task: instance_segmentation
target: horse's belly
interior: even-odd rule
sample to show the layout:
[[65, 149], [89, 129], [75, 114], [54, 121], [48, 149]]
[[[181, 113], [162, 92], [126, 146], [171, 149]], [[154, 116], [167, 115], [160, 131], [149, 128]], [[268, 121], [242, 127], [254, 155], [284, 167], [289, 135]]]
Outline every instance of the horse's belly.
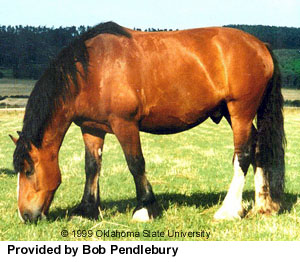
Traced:
[[140, 130], [146, 132], [157, 134], [169, 134], [181, 132], [191, 128], [201, 123], [207, 119], [209, 115], [209, 112], [205, 110], [206, 111], [195, 110], [197, 111], [176, 111], [176, 109], [170, 109], [165, 108], [165, 110], [161, 110], [161, 108], [152, 108], [147, 116], [142, 119], [140, 123]]

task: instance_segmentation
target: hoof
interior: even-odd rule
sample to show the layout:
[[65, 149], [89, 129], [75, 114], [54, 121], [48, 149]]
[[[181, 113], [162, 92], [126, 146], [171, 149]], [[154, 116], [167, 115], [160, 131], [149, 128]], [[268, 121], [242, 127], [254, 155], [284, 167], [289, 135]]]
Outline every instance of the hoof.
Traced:
[[158, 216], [161, 212], [161, 209], [157, 203], [158, 202], [155, 202], [151, 204], [141, 208], [136, 208], [133, 213], [132, 221], [141, 222], [148, 222], [152, 220]]
[[214, 216], [214, 220], [220, 221], [221, 220], [239, 220], [243, 217], [244, 217], [245, 212], [243, 208], [235, 208], [237, 209], [230, 208], [226, 208], [222, 206], [215, 214]]
[[147, 209], [148, 208], [142, 208], [140, 209], [135, 211], [132, 218], [132, 221], [139, 222], [148, 222], [154, 218], [150, 216], [149, 217], [149, 213]]
[[270, 202], [266, 205], [262, 206], [255, 206], [252, 212], [255, 214], [260, 214], [268, 216], [269, 215], [276, 214], [278, 213], [280, 209], [280, 205], [278, 203], [274, 202]]
[[72, 211], [72, 216], [81, 216], [89, 219], [96, 220], [98, 219], [99, 215], [99, 210], [97, 205], [85, 204], [82, 203], [80, 204]]

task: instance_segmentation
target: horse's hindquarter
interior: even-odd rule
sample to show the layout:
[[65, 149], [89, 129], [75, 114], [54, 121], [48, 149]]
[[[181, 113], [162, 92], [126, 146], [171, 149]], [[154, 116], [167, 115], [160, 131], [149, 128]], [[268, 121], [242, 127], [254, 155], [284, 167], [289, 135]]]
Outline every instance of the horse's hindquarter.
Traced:
[[269, 76], [265, 76], [269, 64], [264, 61], [264, 45], [254, 38], [236, 30], [217, 28], [208, 28], [173, 32], [151, 33], [131, 32], [132, 38], [128, 39], [123, 37], [107, 36], [101, 40], [102, 51], [99, 51], [99, 73], [96, 88], [100, 87], [99, 107], [104, 118], [105, 113], [126, 118], [131, 118], [139, 122], [140, 130], [156, 133], [170, 133], [184, 130], [205, 120], [214, 109], [223, 101], [238, 99], [247, 96], [249, 104], [254, 98], [259, 102], [264, 90], [260, 90]]

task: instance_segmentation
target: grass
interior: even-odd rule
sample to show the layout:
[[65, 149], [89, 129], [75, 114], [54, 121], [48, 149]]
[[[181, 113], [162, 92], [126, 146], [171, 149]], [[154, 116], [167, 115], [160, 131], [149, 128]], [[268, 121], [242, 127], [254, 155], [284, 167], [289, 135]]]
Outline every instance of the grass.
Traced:
[[[97, 222], [80, 217], [71, 218], [69, 214], [74, 206], [81, 200], [84, 186], [84, 148], [79, 128], [72, 125], [67, 134], [60, 152], [60, 165], [62, 173], [62, 183], [57, 191], [51, 207], [48, 220], [40, 221], [36, 224], [22, 224], [17, 214], [16, 191], [17, 178], [12, 168], [12, 157], [14, 146], [7, 135], [21, 129], [23, 112], [0, 111], [0, 184], [0, 240], [198, 240], [300, 240], [299, 232], [300, 228], [300, 180], [299, 176], [300, 164], [299, 158], [300, 138], [299, 126], [300, 122], [300, 109], [285, 109], [285, 123], [287, 139], [285, 211], [281, 215], [265, 217], [259, 215], [236, 221], [213, 222], [213, 216], [225, 195], [233, 175], [232, 160], [232, 131], [224, 120], [217, 126], [209, 120], [197, 127], [181, 134], [166, 136], [158, 136], [142, 133], [142, 142], [148, 176], [158, 200], [163, 208], [162, 216], [149, 223], [136, 223], [131, 221], [132, 212], [135, 206], [135, 189], [132, 177], [128, 170], [120, 147], [115, 137], [108, 134], [104, 147], [103, 164], [100, 181], [101, 199], [103, 205], [102, 216]], [[249, 169], [244, 192], [244, 205], [249, 208], [254, 204], [253, 170]], [[176, 232], [190, 235], [185, 236], [171, 237]], [[68, 237], [61, 236], [61, 230], [68, 230]]]

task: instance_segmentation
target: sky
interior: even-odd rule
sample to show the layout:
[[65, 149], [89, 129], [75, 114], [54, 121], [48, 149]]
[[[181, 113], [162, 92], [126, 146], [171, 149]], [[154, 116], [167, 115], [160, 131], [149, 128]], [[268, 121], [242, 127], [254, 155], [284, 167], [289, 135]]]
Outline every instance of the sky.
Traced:
[[123, 26], [130, 28], [138, 28], [145, 29], [149, 28], [174, 29], [183, 29], [210, 26], [219, 26], [231, 24], [265, 25], [295, 27], [300, 27], [300, 0], [192, 0], [94, 0], [0, 0], [0, 25], [46, 26], [56, 28], [62, 26], [92, 26], [101, 22], [112, 21], [116, 22]]

